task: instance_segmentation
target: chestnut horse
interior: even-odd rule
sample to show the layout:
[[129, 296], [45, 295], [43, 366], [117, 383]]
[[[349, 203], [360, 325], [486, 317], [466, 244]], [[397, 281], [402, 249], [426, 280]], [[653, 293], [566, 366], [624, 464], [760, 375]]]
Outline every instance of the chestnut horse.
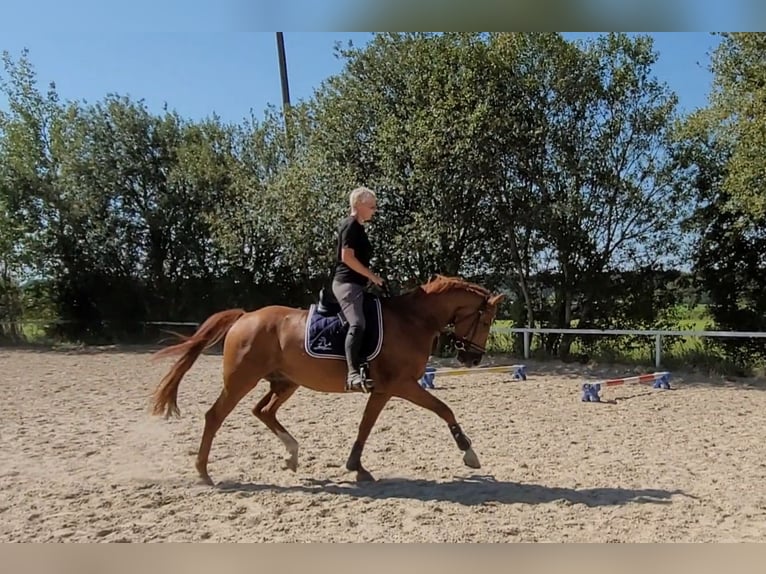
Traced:
[[[269, 381], [270, 389], [252, 411], [282, 442], [287, 449], [286, 468], [296, 471], [298, 463], [298, 443], [276, 418], [277, 411], [300, 386], [321, 392], [345, 392], [346, 360], [310, 357], [304, 347], [308, 310], [272, 305], [250, 312], [239, 309], [221, 311], [209, 317], [192, 336], [182, 342], [158, 351], [154, 356], [181, 355], [156, 388], [153, 414], [178, 415], [177, 394], [182, 378], [203, 351], [225, 338], [223, 348], [223, 387], [218, 398], [206, 413], [204, 428], [195, 467], [204, 483], [213, 484], [207, 470], [209, 454], [214, 436], [234, 407], [263, 379]], [[479, 460], [450, 408], [420, 385], [435, 338], [448, 327], [458, 353], [457, 358], [465, 366], [477, 366], [485, 352], [485, 346], [502, 294], [493, 294], [481, 286], [456, 278], [438, 276], [433, 280], [406, 293], [380, 299], [384, 332], [381, 349], [369, 365], [369, 373], [374, 383], [361, 419], [357, 436], [346, 464], [347, 471], [356, 471], [358, 481], [375, 480], [360, 462], [363, 448], [380, 413], [391, 397], [399, 397], [433, 412], [444, 420], [459, 449], [464, 452], [463, 463], [472, 468], [480, 468]]]

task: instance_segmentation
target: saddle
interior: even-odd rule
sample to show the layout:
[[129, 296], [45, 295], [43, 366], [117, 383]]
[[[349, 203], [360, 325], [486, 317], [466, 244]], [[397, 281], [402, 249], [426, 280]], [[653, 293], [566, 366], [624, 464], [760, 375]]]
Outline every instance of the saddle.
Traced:
[[318, 314], [325, 317], [329, 317], [339, 315], [345, 325], [346, 321], [341, 312], [341, 307], [331, 289], [323, 288], [320, 290], [318, 300], [315, 309]]
[[[344, 344], [348, 323], [336, 298], [330, 288], [322, 288], [319, 293], [318, 300], [310, 306], [307, 320], [305, 338], [305, 350], [311, 357], [345, 360]], [[363, 310], [366, 320], [366, 329], [363, 337], [362, 352], [363, 360], [370, 361], [378, 355], [381, 350], [383, 330], [381, 306], [379, 296], [365, 291], [363, 295]]]
[[[315, 312], [322, 316], [327, 317], [338, 316], [345, 326], [346, 321], [342, 313], [341, 307], [331, 289], [324, 287], [320, 289], [317, 302], [314, 305]], [[363, 293], [363, 304], [366, 313], [375, 304], [379, 304], [380, 295], [366, 290]], [[385, 295], [391, 295], [387, 286], [381, 289]]]

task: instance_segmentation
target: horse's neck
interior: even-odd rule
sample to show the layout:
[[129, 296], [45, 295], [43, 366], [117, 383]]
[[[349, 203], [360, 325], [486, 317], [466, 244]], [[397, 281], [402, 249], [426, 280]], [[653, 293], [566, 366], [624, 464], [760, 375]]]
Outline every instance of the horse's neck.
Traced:
[[467, 293], [466, 294], [455, 292], [430, 293], [420, 293], [412, 301], [409, 310], [410, 314], [416, 315], [422, 319], [423, 323], [436, 332], [441, 331], [450, 321], [453, 317], [457, 308], [467, 303], [469, 297]]

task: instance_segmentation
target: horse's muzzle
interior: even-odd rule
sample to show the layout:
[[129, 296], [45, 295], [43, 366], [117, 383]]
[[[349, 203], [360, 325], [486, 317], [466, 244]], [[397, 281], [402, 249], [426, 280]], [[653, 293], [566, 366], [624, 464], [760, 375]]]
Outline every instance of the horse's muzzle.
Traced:
[[475, 367], [479, 365], [483, 357], [483, 353], [462, 350], [457, 352], [457, 357], [458, 361], [464, 366], [469, 367]]

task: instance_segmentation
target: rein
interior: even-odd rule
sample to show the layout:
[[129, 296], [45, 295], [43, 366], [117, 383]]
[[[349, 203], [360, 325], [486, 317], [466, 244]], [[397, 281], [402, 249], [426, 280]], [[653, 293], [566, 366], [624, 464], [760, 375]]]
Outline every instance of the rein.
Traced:
[[456, 350], [474, 352], [484, 354], [486, 351], [485, 347], [476, 344], [472, 339], [475, 334], [479, 324], [481, 317], [486, 308], [489, 299], [485, 298], [479, 307], [473, 314], [473, 321], [468, 332], [467, 336], [463, 337], [459, 336], [455, 333], [454, 328], [458, 321], [456, 318], [452, 325], [442, 331], [452, 342]]

